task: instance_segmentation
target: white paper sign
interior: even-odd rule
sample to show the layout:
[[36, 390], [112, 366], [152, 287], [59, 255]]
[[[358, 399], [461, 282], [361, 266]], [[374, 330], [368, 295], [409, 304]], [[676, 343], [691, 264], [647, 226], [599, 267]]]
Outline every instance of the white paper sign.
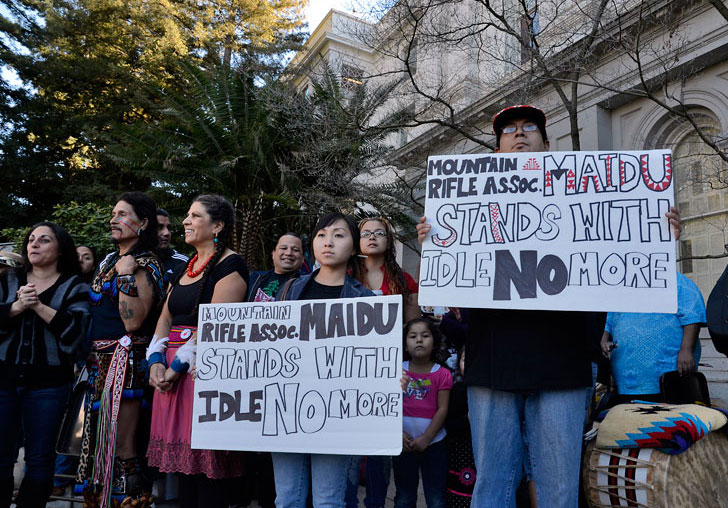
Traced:
[[402, 444], [402, 392], [399, 380], [402, 376], [402, 298], [397, 296], [326, 300], [201, 305], [198, 325], [195, 393], [191, 447], [201, 449], [238, 450], [363, 455], [399, 455]]
[[640, 312], [677, 312], [675, 242], [666, 214], [674, 200], [671, 152], [667, 149], [623, 152], [552, 152], [435, 156], [428, 159], [425, 214], [434, 234], [423, 243], [420, 276], [419, 304], [488, 308]]

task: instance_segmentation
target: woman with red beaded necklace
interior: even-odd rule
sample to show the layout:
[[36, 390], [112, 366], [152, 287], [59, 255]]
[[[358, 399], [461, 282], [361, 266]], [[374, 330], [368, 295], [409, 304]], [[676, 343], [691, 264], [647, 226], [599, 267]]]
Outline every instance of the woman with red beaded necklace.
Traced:
[[223, 303], [244, 301], [247, 289], [248, 271], [243, 258], [229, 249], [234, 225], [234, 212], [231, 204], [223, 196], [201, 195], [193, 202], [184, 221], [185, 241], [196, 249], [196, 254], [189, 262], [186, 272], [172, 285], [147, 353], [150, 369], [150, 383], [155, 389], [149, 447], [147, 454], [150, 466], [158, 467], [160, 471], [182, 473], [183, 477], [180, 483], [180, 506], [193, 508], [205, 506], [226, 508], [228, 504], [227, 492], [220, 480], [242, 475], [241, 453], [206, 450], [192, 450], [190, 446], [193, 402], [194, 398], [194, 378], [187, 371], [194, 367], [195, 360], [197, 316], [199, 305], [205, 303]]

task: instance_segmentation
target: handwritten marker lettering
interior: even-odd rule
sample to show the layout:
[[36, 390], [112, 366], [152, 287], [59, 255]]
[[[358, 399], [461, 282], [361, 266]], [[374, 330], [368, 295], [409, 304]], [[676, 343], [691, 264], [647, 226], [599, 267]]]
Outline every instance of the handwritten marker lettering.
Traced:
[[418, 297], [420, 305], [523, 309], [671, 312], [676, 311], [675, 250], [673, 231], [666, 216], [674, 202], [673, 160], [669, 150], [614, 151], [600, 152], [547, 152], [515, 154], [470, 154], [429, 157], [425, 193], [425, 215], [433, 228], [422, 246]]

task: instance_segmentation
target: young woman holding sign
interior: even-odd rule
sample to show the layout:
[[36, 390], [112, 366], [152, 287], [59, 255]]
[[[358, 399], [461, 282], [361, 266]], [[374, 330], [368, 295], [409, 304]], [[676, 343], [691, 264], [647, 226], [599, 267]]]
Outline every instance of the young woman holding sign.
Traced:
[[[353, 274], [357, 273], [357, 256], [359, 252], [359, 232], [354, 221], [350, 216], [339, 213], [333, 213], [321, 217], [315, 227], [312, 241], [314, 256], [321, 266], [312, 274], [304, 276], [281, 288], [277, 296], [277, 300], [306, 300], [365, 297], [375, 295], [347, 272], [351, 269]], [[276, 503], [277, 508], [305, 508], [310, 482], [314, 506], [343, 507], [348, 473], [356, 457], [344, 455], [289, 453], [272, 453], [277, 494]]]
[[184, 474], [179, 489], [181, 507], [216, 507], [225, 508], [229, 505], [226, 490], [219, 480], [242, 475], [242, 454], [228, 451], [192, 450], [190, 446], [194, 392], [194, 378], [188, 371], [195, 363], [197, 315], [200, 303], [224, 303], [244, 301], [248, 282], [248, 270], [242, 257], [230, 249], [235, 219], [232, 205], [220, 195], [201, 195], [194, 200], [184, 221], [185, 242], [196, 248], [196, 254], [190, 261], [186, 271], [172, 286], [147, 353], [150, 366], [150, 385], [155, 388], [150, 439], [148, 451], [149, 464], [164, 472], [176, 472]]

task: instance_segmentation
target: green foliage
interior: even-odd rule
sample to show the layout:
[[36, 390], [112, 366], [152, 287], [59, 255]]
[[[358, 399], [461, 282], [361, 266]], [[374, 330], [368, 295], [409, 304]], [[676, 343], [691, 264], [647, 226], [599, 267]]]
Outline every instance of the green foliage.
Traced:
[[0, 78], [0, 170], [4, 179], [0, 191], [0, 228], [38, 222], [57, 202], [110, 200], [122, 190], [147, 190], [154, 182], [141, 173], [116, 165], [112, 159], [104, 157], [108, 135], [120, 125], [149, 124], [159, 120], [160, 92], [185, 95], [186, 82], [179, 80], [179, 64], [185, 61], [197, 66], [212, 65], [224, 60], [234, 65], [244, 64], [259, 73], [279, 70], [280, 55], [296, 48], [301, 40], [303, 0], [216, 0], [200, 2], [196, 0], [148, 2], [144, 0], [4, 0], [0, 21], [0, 67], [15, 72], [24, 86], [14, 87]]
[[171, 79], [176, 62], [187, 55], [182, 28], [168, 21], [163, 4], [134, 1], [92, 0], [45, 2], [37, 0], [12, 0], [3, 3], [10, 15], [3, 19], [0, 30], [8, 44], [0, 47], [0, 62], [16, 72], [25, 86], [12, 91], [2, 118], [7, 130], [3, 132], [0, 167], [6, 177], [1, 191], [11, 214], [0, 216], [0, 225], [30, 224], [39, 220], [57, 203], [74, 200], [91, 201], [110, 199], [121, 190], [145, 188], [151, 183], [132, 174], [123, 174], [111, 165], [99, 163], [99, 155], [104, 149], [99, 135], [116, 123], [152, 120], [144, 112], [157, 99], [147, 91]]
[[[110, 240], [110, 235], [108, 223], [112, 209], [112, 205], [104, 205], [91, 202], [85, 203], [79, 203], [74, 200], [66, 204], [54, 206], [53, 212], [49, 220], [58, 224], [65, 228], [74, 240], [77, 246], [83, 245], [95, 248], [99, 255], [112, 250], [113, 246]], [[17, 250], [20, 250], [24, 236], [27, 232], [27, 228], [7, 228], [0, 231], [2, 235], [15, 244]]]
[[260, 247], [263, 232], [269, 233], [270, 222], [296, 208], [296, 199], [285, 190], [277, 162], [277, 154], [286, 149], [287, 139], [271, 124], [266, 105], [261, 97], [261, 89], [253, 84], [253, 75], [221, 65], [209, 72], [192, 65], [185, 65], [181, 78], [184, 94], [177, 88], [167, 88], [162, 91], [163, 102], [155, 113], [161, 118], [158, 122], [121, 126], [113, 132], [105, 156], [118, 166], [148, 178], [156, 183], [151, 192], [159, 203], [171, 212], [182, 213], [198, 193], [215, 193], [225, 195], [235, 206], [238, 225], [233, 246], [245, 256], [251, 266], [255, 266], [263, 257]]
[[257, 268], [268, 261], [268, 255], [279, 235], [286, 231], [309, 232], [318, 216], [334, 209], [360, 215], [375, 210], [390, 217], [401, 230], [414, 230], [409, 211], [411, 190], [400, 182], [380, 178], [389, 169], [381, 162], [391, 149], [385, 139], [397, 129], [403, 113], [387, 116], [381, 121], [374, 121], [392, 88], [361, 85], [352, 90], [342, 89], [337, 74], [325, 67], [320, 79], [313, 80], [313, 94], [305, 97], [286, 82], [272, 81], [257, 86], [251, 74], [222, 65], [208, 71], [187, 64], [180, 80], [184, 87], [163, 90], [158, 122], [122, 126], [113, 132], [113, 142], [108, 143], [105, 155], [120, 167], [156, 182], [151, 192], [159, 203], [173, 213], [183, 212], [196, 194], [207, 192], [225, 195], [234, 204], [238, 223], [234, 246], [246, 259], [249, 265]]
[[268, 109], [276, 111], [275, 122], [294, 149], [280, 156], [283, 177], [288, 189], [296, 195], [302, 215], [299, 222], [304, 231], [308, 231], [318, 216], [328, 211], [339, 210], [358, 216], [384, 215], [390, 218], [395, 228], [401, 231], [414, 231], [414, 223], [410, 211], [415, 204], [410, 186], [387, 163], [387, 156], [391, 153], [390, 139], [409, 118], [407, 110], [396, 110], [387, 114], [381, 112], [397, 83], [389, 83], [379, 86], [368, 83], [352, 86], [344, 86], [336, 72], [324, 64], [312, 81], [309, 94], [294, 93], [284, 88], [278, 90], [279, 95], [269, 102]]
[[113, 207], [112, 205], [100, 204], [91, 202], [87, 203], [79, 203], [72, 200], [70, 203], [55, 205], [51, 219], [67, 229], [77, 245], [83, 245], [94, 247], [99, 255], [114, 249], [110, 239], [109, 221]]
[[8, 241], [13, 243], [16, 251], [20, 251], [21, 249], [22, 243], [24, 236], [27, 231], [25, 228], [4, 228], [6, 229], [0, 230], [0, 234]]
[[[289, 82], [277, 79], [281, 53], [300, 43], [301, 9], [306, 0], [252, 0], [149, 2], [142, 0], [9, 0], [2, 2], [10, 16], [0, 17], [0, 64], [16, 71], [28, 88], [13, 88], [0, 81], [0, 167], [5, 179], [0, 189], [0, 228], [33, 224], [54, 210], [52, 219], [67, 227], [78, 243], [86, 243], [108, 250], [107, 209], [93, 203], [111, 203], [120, 190], [144, 190], [175, 217], [183, 214], [196, 194], [213, 192], [227, 196], [235, 207], [238, 223], [235, 246], [254, 268], [267, 261], [277, 235], [290, 229], [307, 233], [318, 215], [334, 208], [357, 214], [375, 211], [403, 223], [408, 220], [409, 196], [399, 181], [380, 181], [388, 169], [382, 162], [390, 149], [386, 140], [401, 119], [395, 115], [374, 121], [391, 88], [366, 86], [344, 89], [332, 69], [325, 69], [310, 98], [298, 93]], [[16, 237], [18, 230], [5, 229], [3, 235]]]

